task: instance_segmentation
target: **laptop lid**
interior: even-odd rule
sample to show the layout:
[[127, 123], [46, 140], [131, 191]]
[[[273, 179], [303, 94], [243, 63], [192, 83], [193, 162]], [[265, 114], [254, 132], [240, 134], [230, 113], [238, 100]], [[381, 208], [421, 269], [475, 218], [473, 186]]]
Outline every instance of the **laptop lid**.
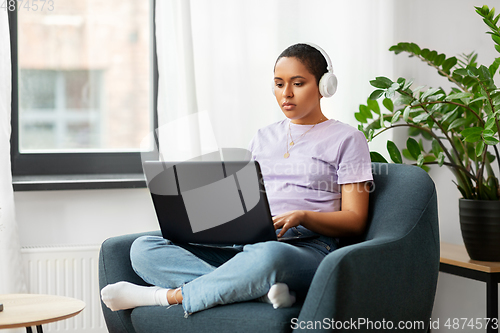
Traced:
[[163, 237], [174, 242], [183, 243], [218, 244], [246, 244], [277, 239], [262, 178], [261, 170], [258, 161], [202, 161], [170, 162], [146, 161], [143, 166]]

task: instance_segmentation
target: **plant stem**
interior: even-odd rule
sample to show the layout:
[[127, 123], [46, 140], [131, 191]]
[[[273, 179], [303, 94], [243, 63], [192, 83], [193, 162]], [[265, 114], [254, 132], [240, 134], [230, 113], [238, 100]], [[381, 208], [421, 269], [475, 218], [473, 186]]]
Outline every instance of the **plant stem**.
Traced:
[[429, 114], [429, 116], [439, 128], [443, 134], [447, 139], [450, 143], [453, 150], [457, 159], [457, 160], [464, 169], [466, 169], [464, 165], [463, 164], [457, 149], [456, 148], [453, 141], [449, 136], [442, 126], [433, 116], [427, 109], [425, 106], [422, 106], [423, 110], [427, 113]]
[[499, 166], [499, 176], [500, 174], [500, 157], [499, 152], [495, 144], [493, 147], [495, 151], [497, 162], [497, 163]]
[[[497, 161], [496, 161], [499, 168], [499, 176], [500, 174], [500, 158], [498, 150], [495, 144], [494, 147], [493, 145], [497, 157]], [[497, 134], [498, 132], [500, 136], [500, 124], [499, 124], [497, 116], [494, 115], [495, 119], [495, 123], [497, 128]], [[493, 111], [494, 112], [495, 112], [494, 108]]]
[[479, 167], [477, 178], [478, 178], [477, 183], [477, 194], [479, 199], [481, 199], [480, 197], [480, 193], [482, 193], [483, 183], [483, 176], [487, 152], [487, 149], [485, 149], [483, 153], [482, 159], [482, 163], [480, 169]]

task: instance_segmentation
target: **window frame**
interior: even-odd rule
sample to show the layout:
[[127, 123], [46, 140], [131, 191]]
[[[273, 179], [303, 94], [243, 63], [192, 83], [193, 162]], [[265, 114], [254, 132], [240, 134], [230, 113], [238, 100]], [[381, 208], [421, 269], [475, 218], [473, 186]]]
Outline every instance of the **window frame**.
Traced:
[[[15, 10], [8, 12], [11, 53], [11, 78], [12, 82], [11, 101], [11, 167], [13, 179], [14, 190], [37, 190], [122, 187], [146, 187], [143, 175], [140, 152], [129, 152], [47, 153], [19, 153], [19, 96], [18, 75], [19, 71], [18, 60], [18, 31], [17, 6]], [[149, 28], [152, 34], [151, 41], [152, 45], [150, 58], [152, 69], [151, 88], [153, 88], [151, 106], [152, 110], [153, 130], [158, 128], [157, 106], [158, 88], [158, 70], [156, 46], [155, 21], [155, 0], [150, 0], [151, 12]], [[119, 179], [126, 179], [120, 184]], [[60, 181], [64, 178], [68, 181]], [[104, 179], [101, 183], [98, 179]], [[38, 182], [37, 179], [44, 179]]]

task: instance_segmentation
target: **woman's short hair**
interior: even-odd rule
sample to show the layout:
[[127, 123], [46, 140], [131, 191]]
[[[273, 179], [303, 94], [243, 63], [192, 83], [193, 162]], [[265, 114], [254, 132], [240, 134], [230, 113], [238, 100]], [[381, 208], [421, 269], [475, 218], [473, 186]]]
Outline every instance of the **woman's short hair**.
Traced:
[[307, 44], [300, 43], [290, 46], [281, 53], [277, 59], [275, 65], [281, 58], [286, 57], [292, 57], [297, 59], [307, 68], [309, 72], [315, 76], [317, 84], [319, 84], [319, 82], [324, 73], [328, 72], [328, 66], [327, 62], [325, 58], [319, 50]]

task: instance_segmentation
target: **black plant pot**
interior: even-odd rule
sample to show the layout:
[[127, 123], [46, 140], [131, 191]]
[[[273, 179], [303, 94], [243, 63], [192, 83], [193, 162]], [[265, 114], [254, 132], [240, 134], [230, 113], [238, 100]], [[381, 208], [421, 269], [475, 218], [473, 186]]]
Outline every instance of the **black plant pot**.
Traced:
[[459, 206], [460, 222], [463, 240], [468, 253], [471, 259], [482, 261], [500, 261], [500, 200], [481, 200], [459, 199]]

